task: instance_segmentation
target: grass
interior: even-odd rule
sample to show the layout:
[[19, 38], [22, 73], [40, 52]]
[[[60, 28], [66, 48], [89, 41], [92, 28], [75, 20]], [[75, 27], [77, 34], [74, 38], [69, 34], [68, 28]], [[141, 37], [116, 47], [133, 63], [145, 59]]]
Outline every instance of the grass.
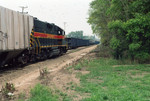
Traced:
[[66, 69], [69, 70], [73, 68], [75, 70], [80, 70], [89, 63], [89, 60], [84, 60], [86, 59], [78, 61], [78, 63], [70, 66]]
[[[142, 65], [138, 64], [132, 65], [120, 65], [121, 62], [116, 60], [104, 58], [100, 58], [102, 59], [96, 59], [92, 61], [87, 64], [84, 64], [87, 68], [88, 71], [90, 71], [90, 73], [85, 75], [81, 75], [80, 77], [81, 85], [80, 87], [76, 87], [76, 89], [74, 89], [78, 92], [91, 94], [90, 95], [90, 96], [82, 100], [83, 101], [150, 101], [150, 66], [148, 65]], [[73, 67], [76, 68], [76, 67], [77, 66]]]
[[81, 68], [81, 64], [78, 64], [74, 66], [74, 69], [77, 70], [81, 70], [82, 66]]
[[[72, 82], [71, 82], [66, 85], [71, 85], [66, 88], [68, 90], [70, 89], [76, 92], [82, 96], [83, 94], [84, 98], [80, 101], [150, 101], [150, 65], [142, 64], [133, 64], [129, 63], [129, 65], [125, 62], [120, 61], [109, 58], [102, 58], [98, 59], [95, 59], [90, 61], [86, 60], [82, 60], [78, 63], [75, 65], [68, 67], [68, 71], [73, 68], [74, 70], [78, 71], [76, 75], [77, 78], [80, 78], [80, 86], [76, 85]], [[31, 91], [31, 96], [29, 100], [27, 101], [72, 101], [73, 97], [77, 97], [75, 95], [71, 98], [66, 94], [58, 90], [54, 91], [53, 92], [50, 88], [37, 84]], [[90, 71], [90, 72], [86, 74], [82, 74], [81, 71], [83, 70]]]
[[31, 90], [31, 98], [27, 101], [59, 101], [59, 99], [57, 95], [55, 94], [53, 94], [52, 90], [50, 88], [43, 86], [39, 84], [38, 84], [32, 89]]
[[[44, 86], [40, 84], [37, 84], [32, 90], [31, 88], [31, 93], [30, 91], [31, 97], [26, 101], [71, 101], [72, 99], [68, 96], [66, 96], [68, 95], [64, 93], [59, 90], [55, 90], [55, 91], [52, 90], [48, 87]], [[18, 100], [21, 101], [25, 101], [23, 100]]]
[[25, 101], [26, 97], [26, 94], [24, 93], [20, 93], [18, 97], [18, 100], [16, 101]]

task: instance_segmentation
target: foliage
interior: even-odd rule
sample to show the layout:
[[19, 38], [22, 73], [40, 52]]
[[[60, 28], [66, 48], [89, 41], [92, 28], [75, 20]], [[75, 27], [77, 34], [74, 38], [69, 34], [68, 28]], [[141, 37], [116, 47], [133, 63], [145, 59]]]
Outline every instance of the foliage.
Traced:
[[[68, 95], [63, 92], [61, 92], [61, 91], [56, 89], [54, 90], [53, 90], [46, 86], [39, 84], [37, 84], [32, 90], [31, 88], [31, 93], [30, 91], [31, 96], [28, 101], [61, 101], [59, 100], [64, 101], [72, 101], [72, 100]], [[22, 101], [21, 99], [20, 101]]]
[[83, 40], [84, 39], [96, 40], [96, 37], [94, 36], [83, 36]]
[[76, 32], [71, 32], [66, 36], [68, 37], [79, 38], [83, 38], [83, 31], [74, 31]]
[[3, 86], [1, 90], [2, 92], [2, 93], [4, 96], [9, 97], [13, 96], [13, 94], [15, 91], [15, 87], [13, 83], [6, 83], [4, 87]]
[[74, 68], [76, 70], [81, 70], [82, 68], [81, 64], [77, 64]]
[[115, 37], [114, 36], [111, 40], [111, 43], [110, 44], [112, 49], [117, 50], [120, 46], [120, 40], [119, 40]]
[[90, 36], [85, 36], [83, 35], [83, 31], [73, 31], [75, 32], [71, 32], [66, 36], [69, 38], [76, 38], [87, 39], [94, 40], [98, 40], [100, 39], [96, 39], [96, 37], [92, 35]]
[[25, 100], [26, 98], [26, 94], [24, 93], [20, 93], [18, 97], [18, 100], [16, 101], [27, 101]]
[[93, 1], [92, 1], [90, 5], [91, 7], [90, 11], [89, 9], [89, 14], [90, 16], [88, 20], [88, 23], [90, 23], [92, 27], [93, 32], [97, 35], [101, 37], [101, 43], [104, 45], [108, 45], [110, 40], [109, 31], [107, 25], [110, 19], [108, 17], [107, 12], [107, 8], [111, 7], [110, 6], [110, 1], [108, 0], [95, 0]]
[[[120, 57], [129, 57], [133, 60], [141, 58], [142, 60], [140, 61], [144, 61], [148, 59], [150, 54], [150, 4], [149, 6], [150, 1], [148, 0], [95, 0], [91, 2], [90, 6], [91, 8], [89, 12], [89, 17], [88, 21], [91, 25], [94, 33], [100, 36], [102, 45], [105, 46], [109, 47], [113, 50], [112, 54], [113, 52], [114, 57], [118, 59], [120, 55]], [[129, 54], [124, 54], [124, 53], [128, 53]]]
[[99, 45], [96, 50], [97, 56], [98, 57], [110, 57], [108, 58], [112, 57], [111, 53], [112, 49], [111, 51], [110, 47], [102, 46], [104, 45]]
[[31, 98], [27, 101], [59, 101], [58, 96], [52, 93], [51, 89], [50, 89], [47, 87], [43, 86], [39, 84], [38, 84], [32, 89], [31, 90]]

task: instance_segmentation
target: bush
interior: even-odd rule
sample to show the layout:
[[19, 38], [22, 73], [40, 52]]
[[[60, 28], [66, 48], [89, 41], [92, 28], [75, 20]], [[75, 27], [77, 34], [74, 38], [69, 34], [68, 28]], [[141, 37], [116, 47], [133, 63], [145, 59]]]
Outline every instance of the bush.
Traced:
[[98, 46], [96, 50], [98, 58], [99, 57], [111, 57], [111, 51], [110, 47], [106, 46], [105, 46], [101, 44], [101, 45]]
[[139, 63], [143, 63], [148, 61], [150, 59], [150, 55], [148, 53], [144, 52], [139, 52], [141, 53], [137, 53], [135, 56], [136, 60], [137, 59]]

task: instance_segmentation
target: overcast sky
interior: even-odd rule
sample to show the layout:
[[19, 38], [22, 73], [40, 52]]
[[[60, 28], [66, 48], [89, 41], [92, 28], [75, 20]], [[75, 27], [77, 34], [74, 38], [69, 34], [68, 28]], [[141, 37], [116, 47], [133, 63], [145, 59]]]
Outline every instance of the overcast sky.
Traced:
[[84, 35], [92, 35], [92, 31], [90, 26], [87, 22], [88, 15], [89, 3], [93, 0], [0, 0], [0, 6], [1, 6], [17, 11], [21, 11], [21, 7], [20, 9], [19, 6], [28, 6], [28, 8], [24, 11], [27, 12], [31, 15], [38, 18], [39, 19], [43, 21], [48, 21], [46, 22], [54, 23], [62, 28], [64, 28], [64, 22], [66, 22], [66, 33], [73, 31], [83, 30], [84, 31]]

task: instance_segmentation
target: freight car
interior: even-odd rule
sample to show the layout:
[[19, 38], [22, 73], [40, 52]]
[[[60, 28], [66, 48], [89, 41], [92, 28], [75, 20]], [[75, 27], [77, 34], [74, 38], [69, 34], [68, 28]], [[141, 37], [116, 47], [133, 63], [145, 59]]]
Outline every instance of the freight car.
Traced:
[[99, 41], [90, 40], [88, 39], [74, 38], [66, 38], [66, 41], [68, 45], [68, 49], [73, 49], [79, 47], [92, 45], [99, 44]]
[[21, 53], [25, 59], [25, 57], [23, 53], [28, 50], [29, 50], [30, 46], [30, 39], [29, 41], [30, 34], [31, 30], [32, 32], [33, 24], [33, 17], [28, 15], [24, 15], [18, 12], [16, 12], [6, 8], [0, 6], [0, 66], [2, 66], [8, 63], [8, 62], [10, 63], [14, 61], [18, 56], [18, 60]]
[[89, 40], [77, 38], [66, 38], [67, 43], [68, 45], [68, 49], [72, 49], [83, 46], [89, 46]]
[[93, 45], [98, 44], [101, 42], [94, 40], [89, 40], [89, 45]]
[[65, 32], [59, 27], [54, 24], [43, 22], [29, 15], [25, 15], [0, 6], [0, 67], [4, 66], [6, 64], [10, 65], [15, 64], [20, 64], [18, 63], [25, 64], [30, 61], [42, 60], [53, 56], [56, 55], [60, 55], [66, 52], [67, 52], [67, 47], [65, 39]]

